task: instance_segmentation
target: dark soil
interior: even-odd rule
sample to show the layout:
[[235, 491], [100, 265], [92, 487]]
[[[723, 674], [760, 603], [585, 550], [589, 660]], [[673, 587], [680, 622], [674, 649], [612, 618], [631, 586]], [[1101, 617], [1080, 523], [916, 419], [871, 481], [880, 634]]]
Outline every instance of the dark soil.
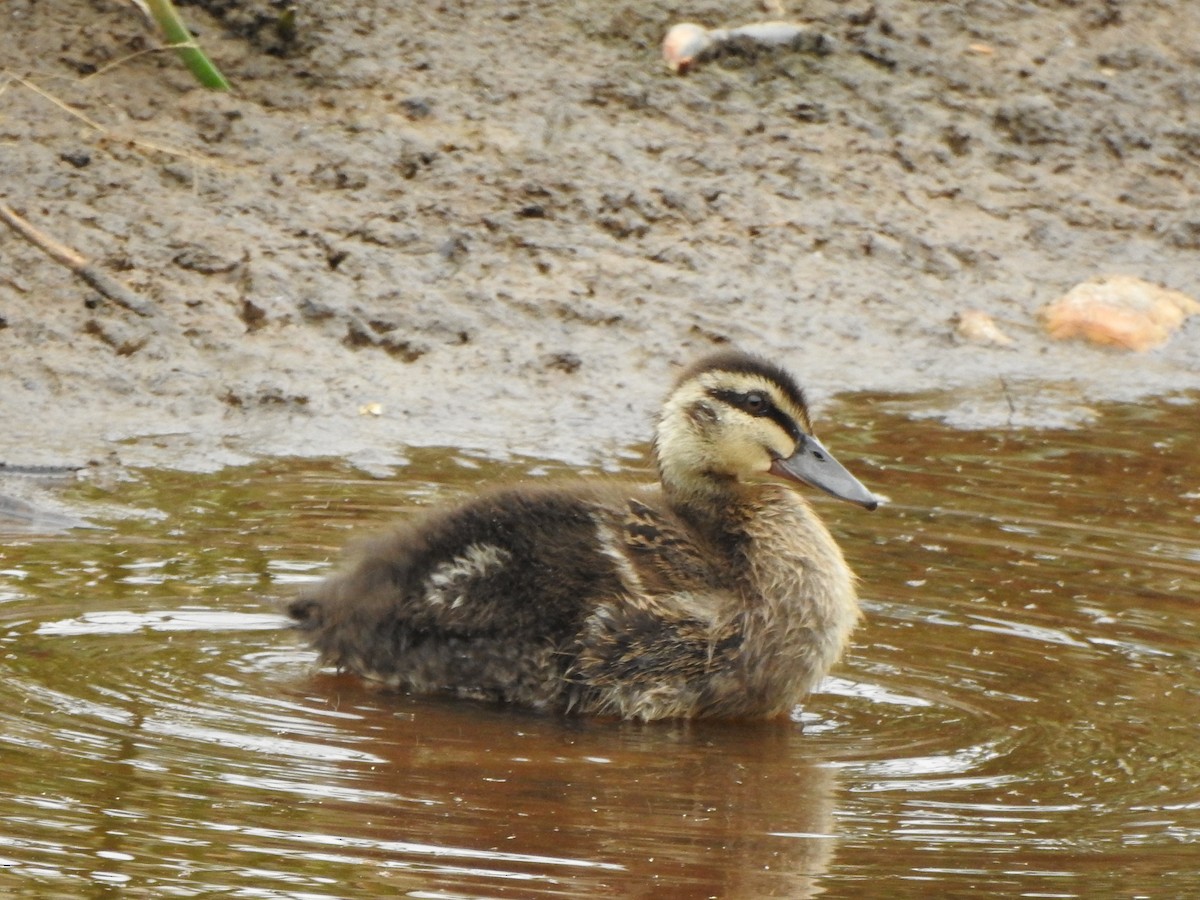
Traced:
[[[266, 454], [340, 455], [367, 465], [393, 462], [407, 445], [454, 445], [572, 459], [601, 458], [647, 435], [649, 419], [677, 364], [728, 343], [765, 353], [799, 373], [818, 402], [847, 391], [935, 393], [915, 406], [965, 423], [1086, 421], [1086, 403], [1200, 388], [1200, 342], [1195, 318], [1163, 348], [1141, 355], [1048, 340], [1035, 318], [1041, 307], [1086, 277], [1119, 271], [1200, 294], [1200, 4], [1185, 0], [810, 1], [786, 11], [822, 31], [830, 52], [729, 53], [681, 78], [667, 73], [657, 47], [668, 26], [686, 19], [717, 27], [779, 17], [751, 3], [554, 1], [300, 4], [292, 24], [278, 2], [210, 2], [181, 9], [235, 88], [228, 96], [201, 90], [130, 3], [113, 0], [6, 0], [0, 46], [0, 188], [4, 202], [149, 300], [159, 313], [147, 319], [109, 301], [11, 232], [0, 232], [0, 461], [11, 464], [88, 464], [215, 467]], [[953, 316], [969, 308], [988, 311], [1016, 342], [1008, 348], [956, 339]]]

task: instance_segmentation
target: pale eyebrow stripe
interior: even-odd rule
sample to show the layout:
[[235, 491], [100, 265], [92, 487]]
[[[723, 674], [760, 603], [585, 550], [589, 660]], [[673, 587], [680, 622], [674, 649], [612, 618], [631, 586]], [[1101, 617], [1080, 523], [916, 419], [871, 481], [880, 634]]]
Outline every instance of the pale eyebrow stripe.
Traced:
[[[790, 437], [796, 442], [800, 441], [803, 433], [793, 418], [783, 411], [766, 390], [752, 387], [751, 390], [759, 390], [767, 396], [769, 404], [766, 410], [759, 415], [770, 419], [774, 422]], [[711, 388], [708, 392], [712, 397], [740, 409], [743, 408], [739, 402], [749, 391], [744, 392], [727, 389]]]

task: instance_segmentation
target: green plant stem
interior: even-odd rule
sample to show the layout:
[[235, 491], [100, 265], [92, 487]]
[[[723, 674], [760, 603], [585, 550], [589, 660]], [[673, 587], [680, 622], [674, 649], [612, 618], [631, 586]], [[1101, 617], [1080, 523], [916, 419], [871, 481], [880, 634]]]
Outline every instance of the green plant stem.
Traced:
[[201, 84], [208, 88], [216, 90], [230, 90], [230, 84], [198, 45], [179, 15], [171, 0], [146, 0], [146, 4], [167, 40], [175, 48], [186, 65]]

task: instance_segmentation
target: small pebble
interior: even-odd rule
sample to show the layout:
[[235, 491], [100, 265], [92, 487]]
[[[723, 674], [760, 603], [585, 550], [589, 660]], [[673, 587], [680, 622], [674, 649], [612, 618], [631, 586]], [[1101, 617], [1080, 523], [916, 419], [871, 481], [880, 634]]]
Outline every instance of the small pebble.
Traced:
[[968, 341], [976, 343], [1009, 346], [1013, 345], [1013, 340], [998, 327], [992, 317], [986, 313], [979, 310], [967, 310], [957, 315], [956, 322], [956, 331], [959, 336]]

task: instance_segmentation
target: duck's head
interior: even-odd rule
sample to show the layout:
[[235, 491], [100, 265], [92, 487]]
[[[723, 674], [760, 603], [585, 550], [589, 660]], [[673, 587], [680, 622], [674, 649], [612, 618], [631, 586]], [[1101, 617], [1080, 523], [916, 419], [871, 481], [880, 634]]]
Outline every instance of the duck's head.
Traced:
[[770, 477], [812, 485], [839, 498], [874, 510], [880, 501], [830, 454], [815, 438], [803, 394], [790, 374], [760, 358], [736, 352], [726, 352], [705, 358], [686, 370], [665, 402], [656, 432], [655, 453], [664, 486], [682, 498], [703, 494], [721, 485], [759, 481]]

